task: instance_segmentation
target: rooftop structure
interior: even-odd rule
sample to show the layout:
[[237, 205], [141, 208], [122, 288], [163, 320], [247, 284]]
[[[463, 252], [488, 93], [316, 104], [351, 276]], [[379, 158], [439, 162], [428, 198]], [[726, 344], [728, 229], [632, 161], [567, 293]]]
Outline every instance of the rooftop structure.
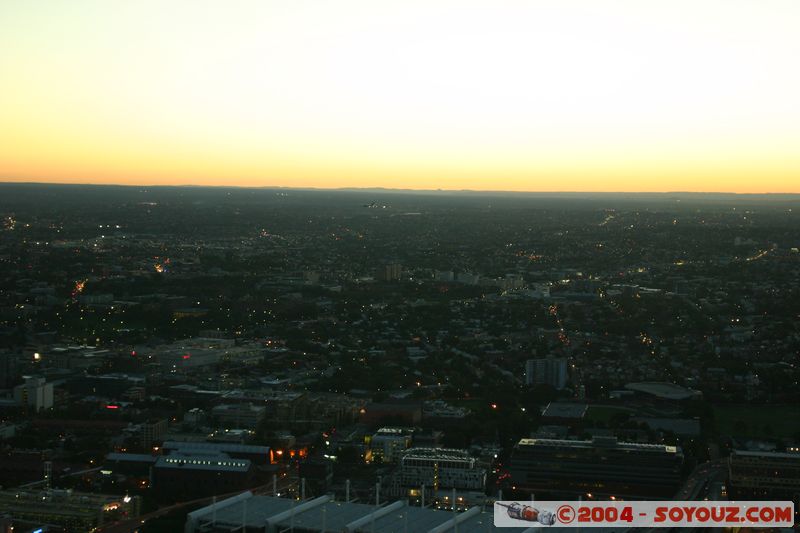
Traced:
[[236, 459], [216, 450], [207, 452], [181, 452], [159, 457], [152, 470], [152, 479], [153, 487], [159, 496], [166, 499], [200, 497], [243, 490], [253, 486], [255, 471], [252, 462], [246, 459]]
[[226, 454], [218, 453], [209, 453], [205, 454], [193, 453], [188, 455], [178, 454], [172, 454], [168, 456], [163, 456], [158, 459], [155, 464], [156, 468], [161, 469], [202, 470], [240, 472], [247, 472], [251, 465], [249, 460], [233, 459]]
[[543, 418], [558, 419], [580, 419], [584, 418], [588, 409], [588, 405], [586, 404], [559, 402], [551, 402], [546, 407], [542, 413]]
[[232, 458], [238, 458], [250, 460], [255, 464], [265, 464], [271, 461], [271, 451], [269, 447], [252, 445], [246, 445], [230, 442], [200, 442], [166, 441], [162, 447], [164, 454], [169, 455], [173, 453], [188, 454], [219, 453], [223, 453]]
[[[183, 533], [227, 533], [237, 531], [255, 531], [271, 533], [289, 530], [306, 533], [336, 532], [353, 533], [443, 533], [457, 530], [461, 533], [533, 533], [538, 527], [495, 528], [492, 511], [484, 512], [481, 507], [474, 507], [462, 513], [455, 513], [410, 506], [401, 501], [379, 506], [334, 501], [330, 496], [322, 496], [316, 499], [301, 501], [264, 496], [258, 496], [246, 492], [189, 513]], [[603, 528], [596, 532], [624, 532], [624, 528], [613, 529]], [[569, 531], [575, 528], [564, 528]]]
[[401, 484], [405, 487], [417, 487], [426, 486], [433, 489], [446, 488], [481, 490], [485, 488], [486, 471], [479, 467], [477, 460], [463, 450], [439, 448], [413, 448], [402, 454], [400, 471], [401, 477]]
[[581, 441], [558, 439], [521, 439], [517, 446], [535, 446], [560, 447], [564, 446], [577, 449], [593, 449], [603, 447], [609, 447], [617, 449], [623, 449], [640, 452], [669, 453], [679, 453], [680, 449], [675, 446], [655, 444], [649, 444], [625, 442], [620, 442], [614, 437], [596, 437], [589, 441]]
[[701, 392], [683, 387], [669, 382], [638, 382], [625, 385], [626, 389], [652, 396], [659, 399], [680, 401], [698, 398], [702, 396]]

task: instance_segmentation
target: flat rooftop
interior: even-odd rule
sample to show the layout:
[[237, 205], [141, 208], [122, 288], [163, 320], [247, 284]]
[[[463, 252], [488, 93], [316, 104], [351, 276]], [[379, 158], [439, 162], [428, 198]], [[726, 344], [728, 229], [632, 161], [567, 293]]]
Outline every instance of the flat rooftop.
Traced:
[[637, 382], [624, 385], [626, 389], [650, 395], [661, 399], [674, 400], [685, 400], [698, 397], [702, 395], [699, 391], [687, 388], [668, 382]]
[[583, 419], [588, 409], [588, 405], [580, 403], [554, 402], [550, 402], [542, 413], [542, 417], [569, 419]]
[[158, 458], [159, 457], [148, 454], [121, 453], [113, 452], [106, 455], [106, 461], [130, 462], [155, 463]]
[[450, 525], [448, 531], [454, 531], [454, 520], [458, 520], [458, 531], [462, 533], [521, 533], [534, 530], [522, 527], [495, 528], [492, 512], [482, 512], [476, 508], [466, 513], [458, 513], [408, 506], [403, 502], [391, 502], [379, 507], [362, 503], [335, 501], [328, 496], [302, 501], [266, 496], [254, 496], [249, 491], [189, 513], [184, 533], [199, 533], [206, 530], [213, 521], [216, 525], [214, 531], [241, 531], [243, 519], [247, 529], [264, 528], [268, 522], [276, 526], [278, 531], [293, 527], [307, 532], [338, 531], [348, 531], [352, 533], [426, 533], [441, 526]]
[[[335, 501], [329, 495], [306, 501], [256, 495], [246, 492], [189, 513], [184, 533], [201, 533], [214, 523], [216, 532], [231, 531], [241, 531], [243, 522], [248, 529], [262, 529], [270, 522], [279, 532], [291, 527], [309, 532], [338, 532], [347, 531], [351, 533], [428, 533], [438, 528], [442, 531], [456, 531], [456, 521], [459, 533], [529, 533], [542, 529], [534, 524], [530, 527], [508, 527], [498, 528], [493, 525], [493, 511], [483, 511], [477, 507], [461, 513], [409, 506], [403, 501], [392, 502], [379, 506], [361, 503]], [[626, 528], [594, 528], [595, 533], [625, 532]], [[577, 528], [561, 528], [565, 531], [577, 531]]]
[[155, 468], [160, 469], [202, 470], [213, 471], [236, 472], [247, 472], [251, 466], [251, 461], [244, 459], [232, 459], [222, 453], [215, 455], [186, 455], [178, 454], [159, 457], [155, 464]]
[[560, 448], [603, 449], [615, 449], [632, 450], [646, 452], [657, 452], [674, 454], [680, 451], [679, 447], [674, 446], [654, 444], [647, 444], [624, 442], [619, 442], [612, 438], [606, 438], [598, 437], [590, 441], [559, 439], [551, 439], [529, 438], [522, 439], [518, 442], [517, 447], [553, 447]]
[[800, 452], [775, 452], [757, 451], [733, 450], [731, 456], [747, 457], [752, 458], [786, 459], [800, 462]]
[[199, 452], [215, 452], [265, 455], [269, 454], [269, 447], [263, 446], [236, 444], [238, 443], [212, 442], [176, 441], [167, 441], [163, 443], [162, 449], [170, 451]]

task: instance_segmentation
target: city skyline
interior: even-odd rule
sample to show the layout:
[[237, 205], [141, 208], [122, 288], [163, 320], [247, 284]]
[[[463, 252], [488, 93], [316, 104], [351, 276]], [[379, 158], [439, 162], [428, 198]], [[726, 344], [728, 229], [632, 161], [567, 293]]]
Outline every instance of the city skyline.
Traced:
[[[797, 195], [487, 193], [21, 184], [0, 184], [0, 530], [118, 533], [194, 531], [237, 532], [246, 527], [279, 530], [434, 533], [458, 524], [459, 531], [501, 531], [492, 521], [526, 512], [513, 502], [569, 501], [598, 507], [659, 499], [659, 505], [739, 505], [743, 501], [779, 506], [784, 520], [800, 506], [800, 215]], [[636, 526], [619, 514], [621, 530]]]
[[795, 2], [676, 2], [647, 5], [626, 0], [598, 4], [582, 0], [559, 2], [410, 2], [396, 7], [351, 0], [336, 3], [298, 2], [282, 5], [243, 1], [220, 5], [187, 2], [122, 4], [82, 1], [67, 4], [8, 1], [0, 5], [0, 68], [4, 81], [0, 86], [0, 181], [104, 184], [327, 188], [560, 192], [677, 192], [800, 193], [800, 103], [800, 73], [790, 65], [800, 50], [800, 5]]

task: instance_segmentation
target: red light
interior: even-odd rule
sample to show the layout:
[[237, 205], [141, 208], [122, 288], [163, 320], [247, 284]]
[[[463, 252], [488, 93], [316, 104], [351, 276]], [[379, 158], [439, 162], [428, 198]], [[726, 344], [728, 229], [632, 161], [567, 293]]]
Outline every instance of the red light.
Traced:
[[186, 360], [190, 359], [191, 355], [190, 354], [186, 354], [182, 356], [183, 361], [184, 360]]
[[135, 357], [136, 355], [136, 351], [134, 350], [132, 351], [131, 352], [131, 356]]
[[498, 405], [496, 403], [492, 403], [491, 406], [492, 409], [497, 409]]
[[107, 404], [106, 409], [119, 409], [119, 406], [117, 405], [108, 405]]

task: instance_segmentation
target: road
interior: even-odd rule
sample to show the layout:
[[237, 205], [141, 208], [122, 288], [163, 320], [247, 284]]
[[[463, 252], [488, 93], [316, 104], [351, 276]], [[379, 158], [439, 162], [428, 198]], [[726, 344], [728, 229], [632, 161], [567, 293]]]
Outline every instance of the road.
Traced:
[[[711, 500], [718, 499], [720, 483], [727, 478], [727, 460], [720, 459], [703, 463], [697, 466], [681, 488], [671, 500], [676, 501], [697, 501], [706, 499]], [[649, 528], [646, 532], [653, 533], [691, 532], [700, 529], [694, 528]], [[703, 529], [708, 532], [714, 530]]]
[[725, 479], [727, 465], [725, 460], [715, 460], [698, 465], [678, 492], [673, 499], [678, 501], [701, 500], [708, 496], [709, 487], [713, 481], [721, 481]]

